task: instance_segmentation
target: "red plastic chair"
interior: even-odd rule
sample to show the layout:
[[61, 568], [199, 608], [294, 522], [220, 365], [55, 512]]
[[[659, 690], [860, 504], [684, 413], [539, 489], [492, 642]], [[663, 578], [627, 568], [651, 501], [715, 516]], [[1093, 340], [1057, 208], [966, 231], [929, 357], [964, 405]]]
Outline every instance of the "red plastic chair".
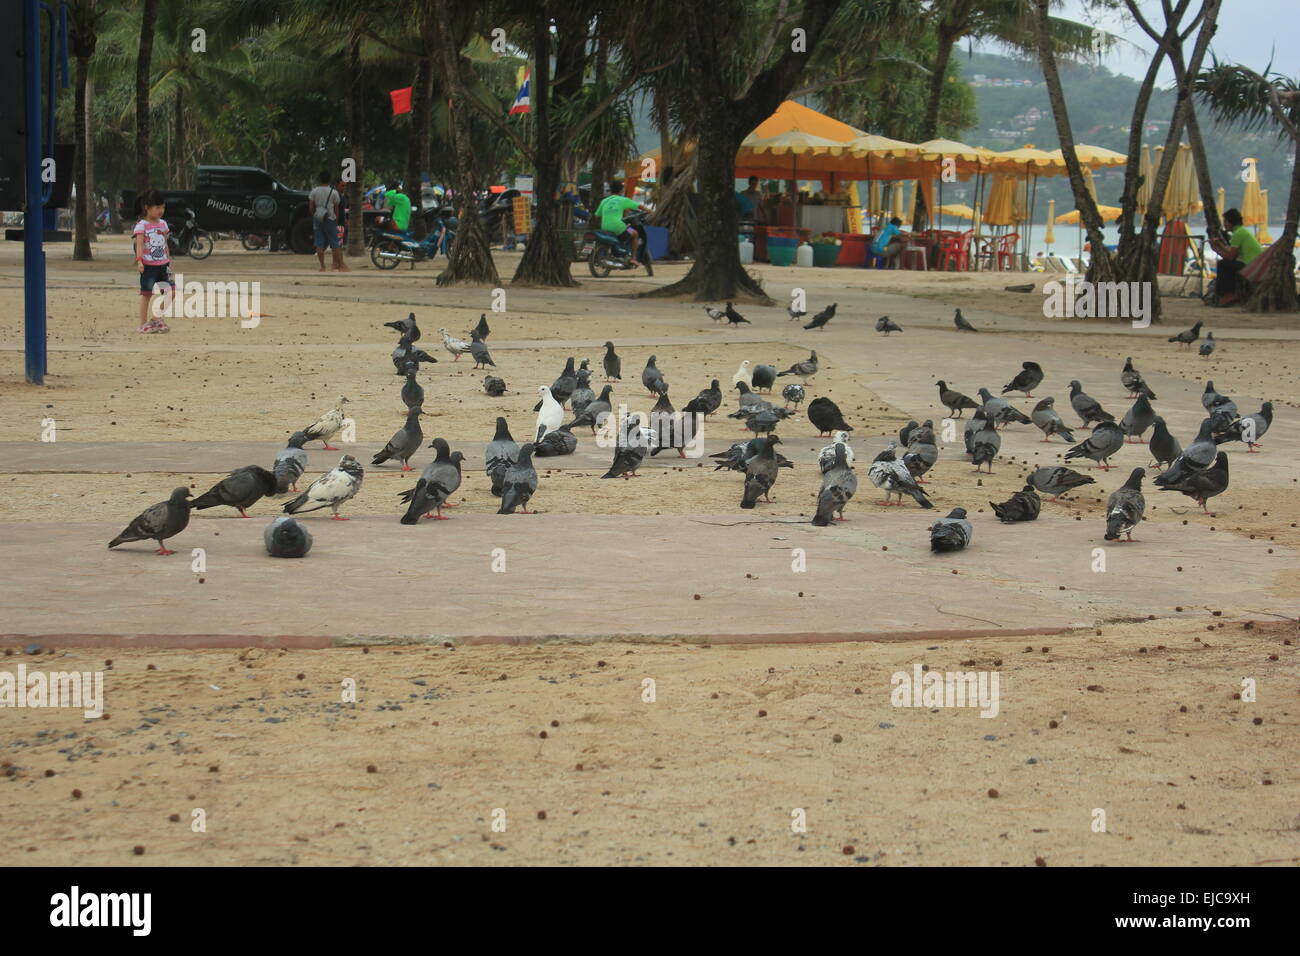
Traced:
[[1020, 238], [1018, 233], [1009, 233], [1001, 237], [995, 252], [995, 271], [1012, 271], [1014, 266], [1015, 248]]
[[940, 239], [937, 266], [940, 271], [949, 271], [950, 266], [958, 271], [967, 271], [970, 267], [970, 252], [974, 234], [974, 229], [959, 233], [944, 233]]

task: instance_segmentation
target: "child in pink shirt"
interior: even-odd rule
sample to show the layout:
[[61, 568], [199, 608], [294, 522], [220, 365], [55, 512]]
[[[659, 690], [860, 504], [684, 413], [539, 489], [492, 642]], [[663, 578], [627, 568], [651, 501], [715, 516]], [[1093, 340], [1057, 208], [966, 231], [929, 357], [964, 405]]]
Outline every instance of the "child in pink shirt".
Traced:
[[[140, 326], [138, 331], [144, 333], [168, 333], [169, 328], [163, 319], [150, 315], [150, 305], [153, 295], [160, 291], [165, 295], [164, 307], [170, 304], [171, 290], [170, 258], [167, 240], [169, 229], [164, 219], [165, 199], [156, 191], [149, 191], [140, 199], [144, 216], [136, 224], [133, 230], [136, 266], [140, 277]], [[156, 288], [157, 283], [164, 283], [163, 291]]]

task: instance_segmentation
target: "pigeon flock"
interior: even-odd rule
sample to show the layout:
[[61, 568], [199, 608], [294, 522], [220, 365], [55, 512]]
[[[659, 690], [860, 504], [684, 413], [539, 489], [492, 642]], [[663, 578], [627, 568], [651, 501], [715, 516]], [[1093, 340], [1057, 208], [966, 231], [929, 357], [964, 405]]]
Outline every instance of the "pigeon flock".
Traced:
[[[1117, 419], [1075, 379], [1069, 381], [1069, 406], [1079, 425], [1067, 424], [1050, 396], [1040, 396], [1028, 413], [981, 385], [973, 398], [938, 379], [939, 404], [955, 419], [966, 418], [962, 444], [975, 471], [991, 473], [1002, 451], [1002, 432], [1016, 425], [1037, 428], [1047, 443], [1057, 436], [1069, 445], [1064, 462], [1087, 461], [1090, 470], [1107, 471], [1127, 444], [1146, 443], [1152, 462], [1132, 469], [1126, 482], [1111, 493], [1105, 509], [1105, 540], [1130, 541], [1146, 510], [1143, 487], [1148, 467], [1159, 472], [1151, 482], [1157, 490], [1181, 492], [1208, 512], [1208, 502], [1229, 489], [1228, 457], [1220, 445], [1239, 441], [1255, 454], [1272, 422], [1272, 403], [1245, 415], [1209, 381], [1201, 398], [1206, 417], [1186, 447], [1177, 442], [1153, 404], [1157, 398], [1129, 357], [1118, 376], [1132, 403]], [[668, 377], [654, 353], [647, 357], [639, 381], [656, 403], [648, 418], [616, 410], [614, 386], [622, 381], [622, 359], [610, 340], [600, 363], [606, 379], [596, 395], [589, 361], [569, 356], [554, 383], [537, 386], [536, 419], [521, 445], [500, 416], [483, 460], [491, 494], [501, 500], [497, 514], [527, 514], [539, 487], [534, 458], [573, 455], [582, 429], [614, 452], [603, 479], [634, 478], [645, 459], [670, 449], [682, 458], [709, 417], [722, 412], [726, 394], [716, 377], [679, 410], [671, 403]], [[313, 423], [293, 432], [268, 469], [255, 464], [238, 467], [196, 498], [184, 487], [142, 512], [108, 546], [138, 541], [157, 541], [159, 554], [174, 554], [164, 543], [187, 528], [192, 510], [233, 507], [243, 519], [260, 499], [294, 494], [263, 534], [268, 555], [303, 558], [312, 548], [312, 536], [294, 516], [330, 508], [333, 520], [346, 521], [339, 509], [360, 492], [365, 472], [357, 458], [345, 453], [333, 468], [298, 490], [307, 466], [306, 444], [317, 441], [334, 451], [330, 441], [344, 429], [346, 396], [340, 396]], [[816, 350], [785, 368], [743, 360], [731, 379], [736, 407], [725, 417], [742, 422], [751, 437], [710, 456], [720, 469], [742, 474], [739, 507], [748, 510], [770, 501], [781, 470], [795, 467], [779, 450], [778, 426], [797, 415], [822, 365]], [[403, 525], [448, 519], [443, 512], [462, 483], [465, 455], [439, 436], [426, 444], [422, 423], [425, 392], [418, 379], [421, 365], [439, 361], [417, 346], [421, 331], [414, 314], [384, 325], [400, 334], [392, 357], [406, 418], [370, 463], [414, 471], [412, 461], [426, 446], [436, 453], [412, 487], [398, 494], [397, 518]], [[912, 503], [927, 511], [936, 507], [922, 486], [941, 457], [933, 420], [910, 421], [867, 466], [867, 478], [885, 495], [881, 505]], [[811, 523], [820, 528], [841, 520], [859, 486], [850, 439], [853, 427], [830, 397], [816, 396], [803, 407], [809, 425], [832, 440], [816, 457], [821, 480]], [[1097, 480], [1066, 465], [1037, 467], [1006, 502], [989, 502], [997, 521], [1015, 523], [1037, 520], [1043, 504]], [[958, 506], [929, 526], [931, 550], [950, 553], [968, 547], [973, 533], [967, 510]], [[469, 354], [478, 368], [496, 368], [486, 344], [491, 331], [484, 314], [465, 340], [440, 327], [438, 333], [453, 362]], [[1032, 399], [1048, 377], [1041, 364], [1025, 360], [1000, 391]], [[732, 324], [747, 323], [730, 302], [721, 310], [705, 307], [711, 320]], [[821, 329], [836, 316], [834, 302], [814, 315], [802, 328]], [[1201, 337], [1199, 324], [1168, 339], [1189, 348]], [[482, 389], [491, 397], [506, 394], [505, 380], [488, 374]], [[886, 335], [903, 329], [884, 315], [875, 329]], [[953, 323], [959, 332], [978, 331], [956, 310]], [[805, 313], [789, 309], [790, 319], [802, 322]], [[783, 405], [768, 400], [779, 386]]]

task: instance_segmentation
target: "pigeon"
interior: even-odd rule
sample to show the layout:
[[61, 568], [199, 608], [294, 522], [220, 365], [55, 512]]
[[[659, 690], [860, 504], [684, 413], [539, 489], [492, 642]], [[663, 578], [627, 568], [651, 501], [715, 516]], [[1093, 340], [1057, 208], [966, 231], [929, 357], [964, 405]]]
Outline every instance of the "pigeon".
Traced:
[[[788, 417], [789, 412], [783, 408], [778, 408], [766, 402], [745, 409], [745, 420], [747, 429], [758, 434], [771, 433], [781, 421]], [[737, 417], [742, 413], [734, 413], [731, 417]]]
[[915, 420], [909, 420], [909, 422], [899, 430], [898, 437], [898, 441], [899, 445], [906, 447], [909, 443], [912, 432], [920, 427], [919, 423]]
[[[726, 469], [745, 472], [749, 462], [761, 452], [767, 442], [767, 438], [760, 436], [746, 441], [733, 444], [726, 452], [710, 455], [711, 458], [719, 462], [714, 471]], [[776, 451], [775, 456], [779, 467], [793, 468], [793, 463]]]
[[661, 371], [656, 366], [656, 355], [650, 355], [641, 377], [642, 382], [651, 396], [656, 397], [668, 388]]
[[553, 398], [550, 387], [539, 385], [538, 392], [541, 397], [533, 438], [534, 442], [540, 442], [547, 432], [558, 429], [564, 420], [563, 407]]
[[1153, 479], [1153, 483], [1158, 486], [1180, 483], [1188, 474], [1207, 468], [1214, 462], [1217, 448], [1212, 437], [1213, 419], [1206, 418], [1201, 424], [1196, 438], [1170, 465], [1166, 471]]
[[158, 541], [157, 555], [170, 555], [176, 552], [166, 548], [164, 541], [178, 534], [187, 527], [190, 517], [190, 492], [188, 488], [181, 486], [174, 489], [167, 500], [153, 505], [146, 509], [130, 522], [127, 527], [107, 545], [111, 549], [123, 543], [148, 540]]
[[992, 460], [1000, 450], [1001, 437], [997, 431], [994, 421], [986, 417], [983, 429], [975, 433], [972, 442], [972, 461], [978, 473], [981, 465], [988, 464], [988, 473], [992, 474], [991, 468]]
[[518, 451], [516, 459], [506, 469], [501, 482], [501, 503], [497, 514], [514, 514], [518, 508], [522, 514], [530, 514], [526, 506], [538, 488], [538, 475], [532, 463], [533, 443], [525, 443]]
[[[734, 389], [739, 391], [739, 409], [743, 411], [747, 408], [755, 406], [764, 403], [764, 400], [756, 393], [750, 390], [749, 386], [745, 382], [741, 381], [734, 384]], [[732, 416], [733, 417], [744, 417], [739, 415]]]
[[1072, 407], [1082, 420], [1082, 424], [1086, 426], [1095, 421], [1114, 421], [1114, 416], [1104, 410], [1098, 402], [1083, 391], [1078, 380], [1071, 380], [1070, 385], [1070, 399]]
[[932, 419], [926, 419], [923, 424], [915, 428], [909, 433], [907, 442], [901, 444], [905, 445], [917, 443], [926, 444], [936, 444], [936, 436], [934, 430]]
[[715, 322], [718, 322], [726, 318], [726, 314], [724, 311], [708, 306], [704, 306], [704, 310], [709, 317]]
[[1013, 493], [1007, 501], [1001, 503], [989, 502], [997, 518], [1004, 523], [1010, 523], [1032, 521], [1038, 518], [1041, 508], [1041, 499], [1031, 483], [1026, 483], [1022, 490]]
[[1136, 443], [1145, 443], [1141, 437], [1153, 424], [1156, 416], [1155, 411], [1145, 394], [1140, 394], [1134, 403], [1121, 419], [1120, 426], [1127, 440], [1130, 438], [1135, 439]]
[[696, 397], [686, 404], [683, 409], [683, 414], [703, 414], [707, 421], [707, 416], [717, 411], [722, 401], [722, 393], [717, 379], [713, 379], [709, 388], [701, 390]]
[[769, 493], [775, 482], [779, 468], [775, 453], [775, 445], [782, 443], [778, 435], [770, 434], [758, 454], [746, 464], [744, 487], [740, 508], [745, 509], [754, 509], [760, 496], [767, 501], [771, 501]]
[[1178, 441], [1169, 433], [1165, 420], [1158, 416], [1153, 421], [1153, 429], [1148, 448], [1154, 461], [1153, 465], [1157, 467], [1168, 466], [1182, 454], [1182, 448]]
[[1102, 421], [1097, 424], [1088, 438], [1069, 449], [1064, 456], [1065, 461], [1083, 457], [1099, 462], [1096, 467], [1108, 471], [1112, 466], [1108, 464], [1108, 459], [1116, 453], [1125, 443], [1124, 430], [1113, 422]]
[[571, 454], [576, 450], [578, 443], [577, 437], [572, 434], [570, 425], [566, 424], [555, 430], [548, 432], [539, 442], [535, 443], [534, 454], [538, 457], [562, 456]]
[[898, 505], [902, 506], [902, 498], [905, 493], [910, 496], [924, 509], [932, 509], [933, 505], [903, 462], [897, 460], [892, 441], [890, 447], [879, 453], [868, 468], [868, 476], [874, 486], [884, 491], [887, 497], [881, 504], [888, 505], [892, 504], [891, 497], [896, 494], [899, 498]]
[[1194, 326], [1175, 335], [1169, 338], [1168, 342], [1172, 343], [1177, 342], [1184, 346], [1188, 347], [1199, 338], [1201, 328], [1204, 322], [1198, 321]]
[[296, 482], [305, 470], [307, 463], [307, 453], [302, 449], [307, 439], [305, 432], [297, 431], [290, 436], [286, 448], [277, 453], [272, 471], [276, 479], [276, 494], [283, 494], [289, 491], [297, 492]]
[[827, 397], [819, 397], [810, 402], [807, 408], [807, 415], [810, 422], [819, 429], [818, 436], [828, 434], [835, 430], [853, 431], [853, 428], [845, 423], [840, 410], [836, 404]]
[[788, 406], [793, 403], [796, 412], [799, 405], [804, 401], [806, 393], [804, 385], [792, 383], [783, 387], [782, 396]]
[[1264, 402], [1259, 412], [1243, 416], [1230, 424], [1223, 436], [1214, 438], [1217, 445], [1234, 439], [1248, 443], [1248, 453], [1254, 453], [1260, 444], [1258, 440], [1268, 431], [1273, 417], [1273, 406], [1271, 402]]
[[816, 351], [811, 351], [808, 359], [794, 364], [788, 369], [778, 373], [778, 377], [789, 375], [794, 375], [800, 377], [805, 385], [810, 377], [816, 374], [819, 365]]
[[831, 443], [823, 447], [818, 454], [818, 463], [820, 471], [824, 473], [832, 467], [835, 461], [836, 449], [840, 445], [844, 446], [846, 463], [852, 465], [855, 457], [852, 449], [849, 444], [850, 437], [847, 431], [839, 431], [834, 434]]
[[618, 445], [615, 450], [613, 461], [608, 471], [603, 475], [601, 479], [610, 479], [625, 476], [636, 477], [636, 471], [640, 466], [645, 456], [645, 451], [641, 446]]
[[607, 350], [603, 358], [603, 366], [606, 376], [606, 381], [615, 380], [621, 381], [621, 358], [616, 354], [614, 346], [610, 340], [603, 344]]
[[685, 458], [685, 437], [681, 422], [669, 398], [668, 392], [664, 392], [650, 412], [650, 425], [657, 438], [650, 452], [652, 457], [666, 449], [676, 449], [680, 457]]
[[1001, 393], [1005, 394], [1010, 391], [1021, 391], [1026, 398], [1033, 397], [1031, 393], [1032, 389], [1038, 386], [1044, 379], [1044, 372], [1038, 363], [1027, 361], [1022, 363], [1022, 370], [1006, 385], [1002, 388]]
[[277, 494], [278, 481], [274, 473], [255, 464], [231, 471], [229, 475], [190, 503], [190, 508], [201, 510], [218, 506], [228, 506], [238, 509], [241, 518], [251, 517], [244, 511], [265, 496]]
[[777, 376], [777, 371], [775, 366], [760, 364], [753, 367], [750, 386], [753, 390], [771, 391]]
[[485, 473], [489, 480], [491, 494], [499, 498], [502, 493], [502, 485], [507, 470], [519, 456], [519, 446], [511, 436], [505, 417], [497, 417], [495, 434], [485, 447]]
[[1126, 541], [1133, 541], [1132, 532], [1142, 519], [1145, 508], [1145, 500], [1141, 490], [1142, 481], [1145, 475], [1145, 468], [1134, 468], [1126, 483], [1110, 495], [1106, 508], [1106, 531], [1103, 538], [1108, 541], [1118, 540], [1121, 534], [1126, 535]]
[[490, 332], [489, 324], [487, 323], [485, 313], [481, 313], [479, 321], [470, 334], [477, 333], [480, 340], [485, 342], [489, 336]]
[[929, 442], [918, 441], [914, 438], [903, 457], [902, 462], [918, 483], [925, 483], [923, 477], [937, 462], [939, 455], [937, 445]]
[[421, 349], [414, 347], [412, 338], [408, 335], [404, 334], [399, 341], [398, 345], [390, 355], [397, 374], [405, 375], [405, 367], [407, 363], [412, 361], [417, 362], [436, 363], [437, 359]]
[[486, 375], [484, 381], [484, 390], [487, 395], [494, 397], [499, 397], [505, 394], [507, 386], [503, 379], [490, 375]]
[[406, 319], [384, 323], [384, 327], [391, 328], [399, 332], [401, 337], [408, 338], [412, 343], [420, 339], [421, 333], [416, 322], [415, 316], [412, 311]]
[[442, 338], [443, 346], [448, 352], [454, 356], [454, 361], [458, 361], [460, 355], [471, 353], [471, 348], [470, 344], [451, 335], [448, 329], [441, 327], [438, 331]]
[[892, 332], [902, 332], [903, 328], [896, 323], [887, 315], [878, 318], [874, 329], [879, 333], [883, 333], [886, 337]]
[[315, 423], [302, 429], [308, 441], [319, 440], [323, 442], [325, 450], [339, 450], [329, 444], [329, 440], [342, 428], [344, 417], [341, 407], [350, 401], [342, 395], [336, 398], [334, 407], [320, 416]]
[[593, 435], [612, 410], [611, 398], [612, 386], [607, 384], [603, 388], [599, 397], [586, 404], [581, 411], [576, 414], [573, 420], [565, 427], [570, 430], [579, 427], [590, 427]]
[[1066, 492], [1085, 485], [1095, 483], [1095, 479], [1066, 467], [1060, 466], [1046, 466], [1035, 469], [1026, 480], [1036, 491], [1050, 496], [1048, 500], [1055, 501]]
[[580, 382], [584, 376], [589, 380], [590, 374], [590, 360], [584, 357], [581, 361], [577, 372]]
[[1197, 501], [1208, 514], [1206, 503], [1209, 498], [1216, 496], [1227, 489], [1229, 482], [1228, 455], [1219, 451], [1214, 462], [1210, 467], [1197, 471], [1186, 472], [1177, 481], [1158, 483], [1161, 491], [1178, 491]]
[[585, 407], [597, 397], [595, 393], [589, 386], [590, 374], [589, 370], [580, 368], [576, 374], [577, 385], [569, 397], [569, 402], [571, 409], [575, 415], [580, 414]]
[[350, 520], [338, 514], [338, 508], [357, 494], [363, 482], [364, 470], [358, 461], [351, 455], [344, 455], [334, 469], [312, 482], [302, 494], [284, 505], [282, 510], [288, 514], [304, 513], [330, 507], [333, 512], [333, 520]]
[[930, 545], [933, 552], [954, 552], [964, 549], [971, 540], [972, 528], [964, 508], [955, 508], [946, 517], [938, 519], [930, 528]]
[[935, 383], [938, 387], [941, 404], [947, 408], [950, 414], [956, 413], [956, 417], [962, 417], [961, 413], [966, 409], [978, 409], [980, 405], [964, 394], [948, 388], [947, 383], [943, 380], [939, 380]]
[[408, 410], [407, 418], [403, 426], [397, 430], [385, 446], [372, 460], [372, 465], [379, 465], [391, 459], [395, 459], [401, 462], [401, 471], [413, 470], [409, 463], [410, 458], [419, 450], [423, 440], [423, 433], [418, 419], [423, 415], [422, 408], [418, 406]]
[[844, 520], [843, 511], [848, 502], [856, 492], [858, 481], [847, 459], [847, 448], [845, 444], [837, 443], [834, 447], [834, 456], [831, 467], [823, 469], [822, 485], [818, 495], [816, 511], [811, 523], [815, 526], [824, 527], [831, 524], [834, 514], [838, 513], [840, 522]]
[[790, 320], [795, 321], [800, 321], [807, 313], [803, 310], [797, 310], [792, 306], [788, 306], [787, 310]]
[[735, 310], [731, 302], [727, 302], [724, 312], [726, 318], [729, 325], [748, 324], [752, 324]]
[[496, 367], [488, 349], [481, 338], [476, 331], [471, 333], [470, 353], [474, 359], [475, 363], [474, 369], [484, 368], [490, 366], [494, 368]]
[[302, 558], [311, 550], [313, 539], [309, 531], [294, 518], [284, 515], [279, 515], [264, 529], [264, 544], [267, 552], [271, 557], [286, 558]]
[[984, 403], [983, 408], [986, 419], [991, 419], [995, 425], [1004, 425], [1014, 422], [1024, 424], [1030, 424], [1031, 420], [1007, 401], [993, 396], [987, 388], [982, 387], [977, 391]]
[[417, 382], [418, 362], [408, 362], [405, 367], [406, 381], [402, 387], [400, 395], [404, 404], [408, 409], [414, 407], [423, 405], [425, 395], [423, 387]]
[[1217, 344], [1214, 339], [1212, 332], [1207, 332], [1206, 337], [1199, 348], [1199, 355], [1207, 358], [1215, 351]]
[[1235, 419], [1239, 413], [1236, 405], [1230, 398], [1217, 392], [1212, 381], [1207, 381], [1206, 387], [1201, 397], [1201, 402], [1204, 408], [1211, 414], [1224, 413]]
[[401, 524], [413, 525], [419, 522], [421, 515], [427, 516], [431, 509], [435, 510], [434, 520], [448, 520], [441, 512], [442, 506], [450, 506], [448, 499], [460, 486], [462, 478], [460, 465], [465, 456], [459, 451], [452, 453], [447, 442], [441, 438], [435, 438], [428, 447], [436, 449], [436, 457], [424, 469], [415, 487], [399, 494], [401, 500], [409, 503], [409, 507], [400, 520]]
[[1030, 417], [1033, 424], [1037, 426], [1046, 436], [1040, 441], [1047, 442], [1053, 434], [1060, 434], [1066, 442], [1075, 443], [1075, 437], [1054, 408], [1054, 398], [1049, 396], [1040, 400], [1031, 413]]
[[1133, 366], [1133, 358], [1127, 357], [1121, 373], [1121, 383], [1129, 392], [1128, 398], [1135, 398], [1139, 394], [1145, 394], [1149, 400], [1156, 400], [1156, 395], [1145, 382], [1141, 374]]
[[[564, 370], [551, 386], [551, 396], [562, 407], [567, 403], [573, 392], [577, 387], [577, 379], [574, 366], [575, 359], [571, 355], [566, 362]], [[534, 410], [540, 411], [540, 401]]]
[[751, 364], [749, 360], [742, 360], [737, 371], [733, 376], [733, 386], [742, 381], [748, 389], [751, 385], [752, 374], [750, 370]]
[[837, 303], [833, 303], [814, 316], [809, 323], [803, 326], [804, 330], [819, 329], [823, 329], [835, 315]]
[[953, 320], [955, 326], [958, 331], [978, 332], [978, 330], [967, 320], [963, 317], [960, 309], [956, 309]]

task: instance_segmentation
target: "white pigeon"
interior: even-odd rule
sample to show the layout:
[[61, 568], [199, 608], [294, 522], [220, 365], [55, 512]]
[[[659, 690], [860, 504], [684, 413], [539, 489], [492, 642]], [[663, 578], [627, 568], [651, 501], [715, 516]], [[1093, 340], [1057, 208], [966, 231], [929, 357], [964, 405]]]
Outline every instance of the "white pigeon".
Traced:
[[825, 472], [835, 464], [835, 450], [837, 445], [841, 444], [845, 445], [845, 456], [847, 464], [851, 466], [855, 458], [854, 453], [849, 443], [849, 435], [847, 431], [836, 431], [833, 437], [832, 443], [822, 448], [818, 456], [818, 462], [821, 472]]
[[326, 450], [339, 450], [329, 445], [329, 440], [341, 430], [344, 418], [341, 406], [349, 402], [345, 396], [337, 396], [334, 407], [319, 417], [317, 421], [303, 430], [307, 437], [306, 441], [321, 440], [324, 444]]
[[749, 360], [743, 360], [740, 365], [737, 371], [733, 376], [733, 386], [739, 382], [743, 381], [748, 388], [752, 385], [751, 372], [750, 368], [751, 364]]
[[640, 415], [630, 415], [623, 428], [623, 435], [626, 441], [620, 441], [620, 446], [641, 449], [644, 453], [657, 448], [659, 440], [657, 430], [641, 424]]
[[453, 337], [445, 327], [438, 330], [442, 337], [444, 347], [448, 352], [454, 356], [454, 361], [458, 359], [461, 354], [468, 354], [471, 350], [470, 344], [460, 339]]
[[288, 514], [300, 514], [328, 507], [333, 510], [333, 520], [349, 520], [337, 514], [339, 507], [356, 495], [362, 485], [364, 471], [360, 463], [351, 455], [344, 455], [334, 469], [312, 482], [304, 492], [283, 506], [283, 510]]
[[704, 310], [714, 322], [720, 321], [726, 317], [725, 312], [712, 307], [705, 306]]
[[564, 420], [564, 414], [562, 406], [553, 398], [550, 387], [546, 386], [539, 386], [538, 393], [541, 397], [541, 407], [538, 413], [534, 442], [539, 442], [549, 432], [558, 430]]

